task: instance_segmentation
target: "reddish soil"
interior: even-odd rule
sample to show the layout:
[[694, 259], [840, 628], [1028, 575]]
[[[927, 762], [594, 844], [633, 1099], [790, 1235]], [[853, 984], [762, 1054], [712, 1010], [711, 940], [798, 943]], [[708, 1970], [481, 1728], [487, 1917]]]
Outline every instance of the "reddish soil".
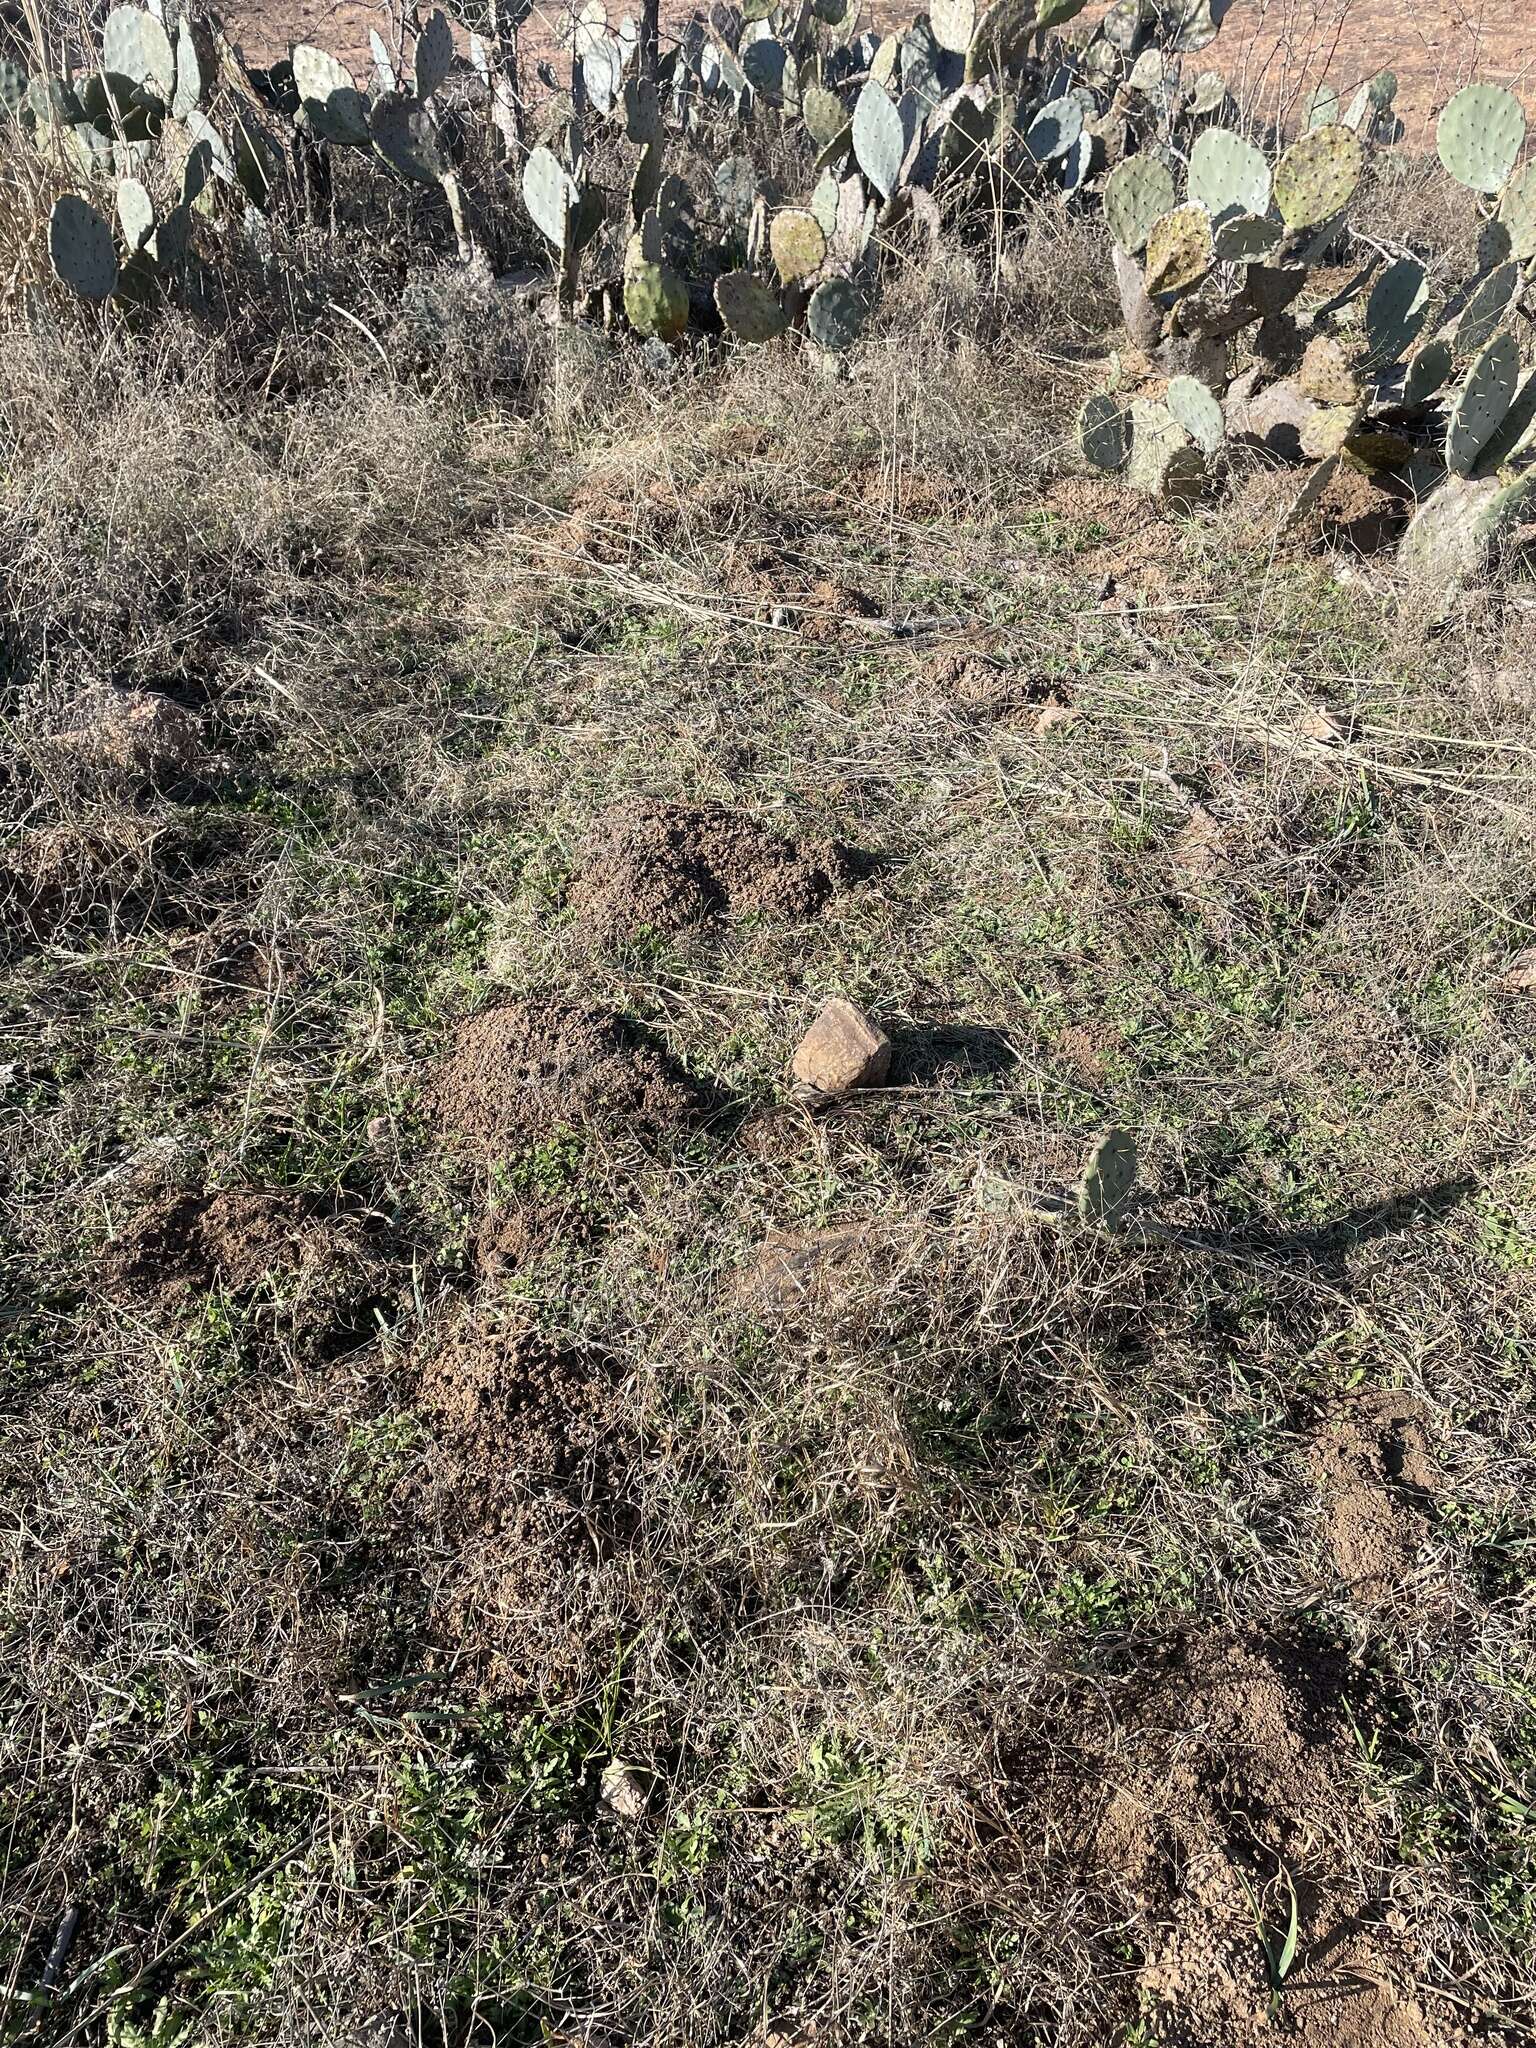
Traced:
[[230, 1188], [213, 1194], [170, 1194], [151, 1201], [110, 1249], [107, 1269], [119, 1286], [131, 1292], [165, 1296], [206, 1289], [218, 1283], [233, 1293], [250, 1292], [269, 1276], [284, 1278], [327, 1261], [330, 1249], [323, 1229], [308, 1220], [303, 1202], [296, 1195]]
[[[1299, 1642], [1217, 1636], [1195, 1639], [1128, 1686], [1070, 1693], [1056, 1725], [1045, 1725], [1014, 1761], [1009, 1828], [1020, 1850], [1020, 1885], [1038, 1888], [1041, 1911], [1058, 1915], [1067, 1899], [1090, 1952], [1106, 1927], [1135, 1945], [1132, 1991], [1156, 2006], [1159, 2039], [1187, 2048], [1223, 2048], [1268, 2037], [1277, 2003], [1281, 2031], [1301, 2048], [1429, 2048], [1448, 2039], [1447, 2015], [1429, 2012], [1415, 1989], [1413, 1957], [1371, 1895], [1383, 1844], [1378, 1810], [1361, 1782], [1350, 1714], [1354, 1676], [1342, 1658]], [[1267, 1978], [1265, 1945], [1278, 1952], [1294, 1901], [1297, 1941], [1278, 2002]], [[1125, 1949], [1099, 1959], [1117, 1977]]]
[[618, 806], [602, 820], [581, 851], [571, 899], [585, 932], [600, 946], [631, 939], [645, 931], [669, 936], [721, 916], [758, 912], [775, 918], [801, 920], [812, 917], [852, 876], [846, 850], [827, 842], [801, 847], [734, 811], [669, 804]]
[[[1239, 92], [1268, 110], [1293, 111], [1324, 78], [1342, 92], [1386, 67], [1396, 71], [1400, 84], [1397, 108], [1411, 142], [1422, 142], [1432, 117], [1457, 86], [1474, 76], [1514, 86], [1536, 108], [1529, 0], [1502, 0], [1495, 7], [1478, 7], [1465, 0], [1285, 0], [1240, 0], [1209, 53], [1194, 60], [1197, 67], [1221, 69]], [[390, 41], [389, 9], [356, 0], [241, 0], [227, 11], [231, 31], [252, 62], [269, 62], [295, 40], [317, 41], [354, 64], [368, 67], [368, 30], [374, 27]], [[524, 32], [530, 60], [549, 53], [554, 37], [536, 33], [537, 17]], [[880, 0], [867, 17], [879, 25], [911, 14]], [[674, 28], [695, 10], [674, 6], [663, 9], [663, 21]], [[615, 22], [625, 10], [616, 0], [609, 13]]]
[[651, 1041], [627, 1019], [606, 1011], [554, 1000], [510, 1001], [472, 1017], [460, 1026], [427, 1091], [429, 1113], [450, 1133], [487, 1159], [522, 1149], [562, 1127], [615, 1125], [651, 1139], [686, 1122], [704, 1106], [700, 1093]]
[[635, 1519], [626, 1502], [626, 1437], [615, 1416], [616, 1390], [612, 1366], [592, 1354], [560, 1350], [526, 1328], [469, 1322], [423, 1362], [418, 1399], [436, 1443], [431, 1485], [451, 1546], [434, 1600], [435, 1626], [445, 1649], [492, 1695], [526, 1697], [564, 1692], [589, 1677], [594, 1657], [610, 1654], [624, 1619], [623, 1569], [610, 1561]]

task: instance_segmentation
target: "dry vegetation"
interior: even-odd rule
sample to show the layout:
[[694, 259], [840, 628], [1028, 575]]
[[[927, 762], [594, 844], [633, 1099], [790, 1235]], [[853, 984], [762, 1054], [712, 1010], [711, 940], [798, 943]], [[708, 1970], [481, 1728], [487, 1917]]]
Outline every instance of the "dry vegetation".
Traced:
[[[1516, 565], [1438, 624], [1356, 544], [1382, 508], [1346, 502], [1277, 548], [1273, 489], [1257, 469], [1218, 511], [1177, 520], [1074, 472], [1069, 426], [1109, 314], [1095, 229], [1041, 227], [993, 281], [950, 251], [891, 291], [846, 384], [824, 383], [792, 352], [684, 354], [668, 376], [600, 337], [500, 315], [497, 392], [471, 389], [484, 328], [444, 328], [426, 365], [340, 321], [293, 329], [291, 383], [200, 323], [8, 336], [0, 385], [5, 438], [0, 1214], [5, 1629], [0, 1676], [0, 2037], [155, 2048], [221, 2043], [1247, 2043], [1389, 2048], [1528, 2040], [1536, 1940], [1536, 1680], [1532, 1667], [1536, 1181], [1530, 1133], [1536, 607]], [[890, 1085], [820, 1113], [794, 1099], [787, 1058], [825, 991], [866, 1003], [897, 1042]], [[1044, 1228], [1031, 1206], [1108, 1123], [1140, 1141], [1143, 1206], [1121, 1234]]]

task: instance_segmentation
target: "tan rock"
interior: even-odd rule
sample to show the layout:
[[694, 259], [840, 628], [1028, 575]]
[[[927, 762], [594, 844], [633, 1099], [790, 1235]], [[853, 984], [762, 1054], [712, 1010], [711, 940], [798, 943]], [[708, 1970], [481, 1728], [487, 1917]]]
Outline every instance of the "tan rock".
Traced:
[[892, 1042], [861, 1009], [843, 997], [828, 998], [793, 1055], [792, 1070], [795, 1080], [826, 1095], [843, 1095], [859, 1087], [881, 1086], [888, 1074], [892, 1055]]

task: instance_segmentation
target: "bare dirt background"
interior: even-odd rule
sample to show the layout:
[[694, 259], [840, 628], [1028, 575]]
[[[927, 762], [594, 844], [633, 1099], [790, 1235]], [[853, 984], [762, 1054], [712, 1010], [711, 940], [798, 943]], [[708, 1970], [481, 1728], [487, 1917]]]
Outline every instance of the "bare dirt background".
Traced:
[[[1323, 78], [1342, 90], [1386, 67], [1396, 71], [1401, 84], [1397, 103], [1409, 143], [1423, 138], [1440, 106], [1455, 88], [1473, 75], [1510, 85], [1536, 108], [1536, 0], [1501, 0], [1480, 7], [1458, 0], [1259, 0], [1236, 0], [1218, 40], [1201, 60], [1232, 79], [1242, 103], [1266, 110], [1290, 110]], [[376, 27], [392, 44], [397, 36], [398, 9], [361, 0], [247, 0], [226, 12], [249, 58], [268, 61], [296, 40], [316, 40], [354, 64], [368, 62], [368, 30]], [[525, 38], [535, 56], [553, 48], [560, 8], [536, 8]], [[696, 10], [675, 5], [663, 7], [663, 21], [675, 27]], [[876, 24], [894, 16], [890, 5], [878, 4], [865, 13]], [[609, 11], [616, 22], [627, 9], [615, 0]]]

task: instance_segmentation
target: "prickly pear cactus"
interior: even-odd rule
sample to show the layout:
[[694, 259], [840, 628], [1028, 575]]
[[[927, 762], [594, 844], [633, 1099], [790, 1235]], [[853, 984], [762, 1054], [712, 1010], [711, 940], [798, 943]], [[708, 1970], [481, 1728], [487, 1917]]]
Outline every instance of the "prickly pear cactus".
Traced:
[[1209, 273], [1214, 261], [1211, 219], [1205, 208], [1197, 204], [1186, 204], [1162, 216], [1153, 225], [1147, 238], [1145, 258], [1145, 289], [1152, 299], [1175, 296], [1189, 290]]
[[827, 238], [816, 216], [807, 210], [785, 209], [775, 215], [769, 229], [769, 247], [781, 281], [788, 285], [809, 276], [821, 267], [827, 256]]
[[1130, 450], [1125, 477], [1132, 488], [1175, 507], [1187, 506], [1203, 495], [1208, 477], [1204, 459], [1190, 434], [1179, 424], [1165, 404], [1137, 398], [1130, 407]]
[[316, 45], [298, 44], [293, 47], [291, 59], [295, 88], [312, 131], [321, 139], [343, 146], [370, 148], [372, 142], [365, 103], [348, 68]]
[[1437, 149], [1442, 165], [1456, 181], [1484, 195], [1499, 192], [1511, 175], [1523, 144], [1526, 124], [1522, 105], [1513, 93], [1499, 86], [1473, 83], [1456, 93], [1443, 110], [1437, 128]]
[[523, 171], [522, 192], [525, 207], [535, 227], [558, 250], [563, 250], [567, 242], [569, 217], [575, 206], [577, 197], [575, 184], [553, 153], [542, 144], [530, 152]]
[[1085, 402], [1078, 415], [1077, 430], [1079, 446], [1085, 460], [1093, 467], [1106, 472], [1116, 471], [1124, 465], [1128, 450], [1127, 419], [1123, 407], [1112, 393], [1095, 393]]
[[1220, 403], [1208, 387], [1196, 378], [1188, 375], [1178, 375], [1169, 381], [1165, 397], [1167, 409], [1177, 423], [1192, 439], [1207, 458], [1215, 457], [1225, 440], [1225, 420]]
[[884, 199], [889, 199], [897, 184], [906, 147], [901, 116], [884, 87], [873, 77], [865, 84], [855, 108], [852, 125], [852, 137], [856, 159], [865, 176]]
[[1413, 259], [1404, 257], [1389, 263], [1376, 278], [1365, 306], [1365, 326], [1369, 362], [1379, 365], [1396, 361], [1413, 345], [1427, 318], [1429, 306], [1429, 284], [1424, 267]]
[[54, 202], [49, 225], [49, 254], [56, 277], [81, 297], [96, 304], [108, 300], [118, 281], [118, 262], [110, 227], [87, 202], [74, 194], [65, 193]]
[[1495, 336], [1478, 356], [1452, 405], [1445, 442], [1445, 461], [1453, 476], [1470, 477], [1484, 449], [1501, 426], [1514, 401], [1519, 382], [1519, 347], [1514, 335], [1506, 330]]
[[1147, 153], [1139, 153], [1116, 166], [1105, 182], [1103, 201], [1105, 219], [1116, 245], [1127, 255], [1140, 254], [1155, 223], [1174, 209], [1176, 195], [1172, 174], [1161, 160]]
[[1242, 136], [1217, 127], [1204, 130], [1195, 140], [1189, 155], [1188, 198], [1203, 205], [1217, 223], [1232, 215], [1265, 216], [1271, 197], [1271, 172], [1263, 154]]
[[748, 271], [738, 271], [721, 275], [714, 288], [716, 307], [728, 332], [739, 342], [761, 346], [784, 333], [788, 326], [788, 315], [772, 292]]
[[827, 149], [844, 134], [849, 125], [849, 117], [841, 101], [835, 93], [818, 84], [806, 86], [801, 99], [801, 115], [808, 133], [819, 149]]
[[176, 79], [176, 59], [164, 24], [146, 9], [130, 5], [111, 8], [102, 26], [102, 71], [117, 74], [149, 89], [164, 106], [173, 99]]
[[447, 17], [440, 8], [435, 8], [418, 36], [414, 55], [416, 95], [423, 102], [429, 100], [443, 84], [452, 66], [454, 54], [453, 35]]
[[845, 352], [857, 339], [867, 318], [868, 306], [865, 297], [849, 279], [834, 276], [818, 285], [810, 300], [807, 310], [807, 328], [813, 343], [834, 354]]
[[1077, 1207], [1081, 1220], [1113, 1231], [1117, 1228], [1133, 1195], [1138, 1175], [1138, 1160], [1135, 1142], [1127, 1132], [1116, 1129], [1110, 1131], [1094, 1145], [1085, 1162], [1078, 1187]]
[[1312, 129], [1298, 138], [1282, 155], [1274, 171], [1273, 198], [1288, 228], [1294, 231], [1318, 227], [1346, 209], [1358, 186], [1363, 168], [1363, 150], [1358, 137], [1342, 125], [1330, 124]]
[[116, 193], [116, 210], [125, 245], [131, 255], [143, 250], [155, 233], [155, 212], [151, 197], [145, 186], [137, 179], [125, 178], [119, 182]]
[[1523, 263], [1536, 256], [1536, 160], [1509, 181], [1501, 197], [1498, 220], [1508, 237], [1510, 256]]

